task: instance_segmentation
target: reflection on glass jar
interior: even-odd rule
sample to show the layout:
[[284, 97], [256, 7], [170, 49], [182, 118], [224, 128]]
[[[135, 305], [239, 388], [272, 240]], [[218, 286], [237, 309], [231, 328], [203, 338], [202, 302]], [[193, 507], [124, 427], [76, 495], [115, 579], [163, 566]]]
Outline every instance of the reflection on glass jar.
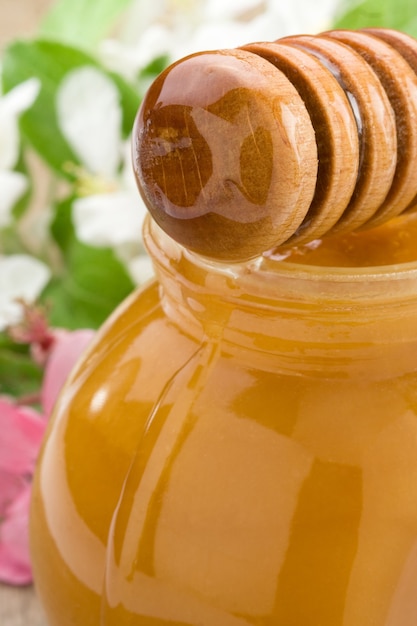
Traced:
[[208, 261], [181, 248], [148, 221], [145, 237], [159, 280], [131, 296], [107, 323], [61, 395], [44, 447], [36, 478], [32, 514], [32, 547], [36, 583], [51, 626], [350, 626], [416, 626], [415, 582], [417, 578], [417, 262], [405, 254], [390, 266], [372, 261], [371, 235], [361, 234], [369, 257], [360, 261], [362, 267], [325, 267], [337, 253], [322, 243], [322, 258], [314, 249], [280, 262], [273, 254], [245, 264], [226, 265]]

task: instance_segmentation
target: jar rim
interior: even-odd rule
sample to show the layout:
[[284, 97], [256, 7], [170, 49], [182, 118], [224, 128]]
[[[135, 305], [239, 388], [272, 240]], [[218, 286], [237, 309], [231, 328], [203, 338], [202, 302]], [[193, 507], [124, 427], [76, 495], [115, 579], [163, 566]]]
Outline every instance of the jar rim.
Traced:
[[294, 294], [304, 290], [306, 297], [331, 299], [352, 298], [357, 301], [365, 298], [386, 300], [411, 297], [417, 298], [417, 261], [374, 266], [324, 266], [272, 259], [266, 256], [260, 256], [249, 261], [239, 262], [224, 262], [205, 257], [187, 249], [167, 235], [148, 214], [144, 223], [144, 239], [146, 247], [156, 265], [169, 261], [172, 267], [176, 260], [182, 259], [198, 270], [222, 277], [230, 282], [236, 282], [242, 290], [274, 298], [279, 283], [281, 292], [284, 285]]

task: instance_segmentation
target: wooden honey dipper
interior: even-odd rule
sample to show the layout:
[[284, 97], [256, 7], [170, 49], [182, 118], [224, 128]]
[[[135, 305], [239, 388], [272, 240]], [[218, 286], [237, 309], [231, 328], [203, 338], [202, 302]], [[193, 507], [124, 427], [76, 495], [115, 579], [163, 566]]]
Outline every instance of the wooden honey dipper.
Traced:
[[134, 169], [139, 189], [153, 218], [175, 240], [192, 250], [212, 258], [237, 261], [255, 257], [271, 249], [305, 243], [329, 234], [376, 226], [414, 207], [417, 202], [417, 41], [397, 31], [376, 28], [357, 31], [334, 30], [315, 36], [304, 35], [288, 37], [273, 42], [248, 44], [238, 49], [211, 51], [193, 54], [171, 65], [153, 83], [143, 101], [136, 120], [133, 137]]

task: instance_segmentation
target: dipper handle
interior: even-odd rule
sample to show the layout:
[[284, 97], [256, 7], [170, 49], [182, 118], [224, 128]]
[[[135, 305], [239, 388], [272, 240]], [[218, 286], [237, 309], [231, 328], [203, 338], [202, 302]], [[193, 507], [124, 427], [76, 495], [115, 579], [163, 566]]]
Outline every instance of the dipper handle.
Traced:
[[334, 30], [315, 36], [304, 35], [288, 37], [273, 42], [253, 43], [234, 49], [195, 53], [171, 65], [153, 83], [143, 101], [135, 123], [133, 145], [134, 169], [139, 189], [153, 218], [173, 238], [191, 250], [212, 258], [238, 261], [255, 257], [271, 249], [304, 243], [331, 234], [376, 226], [414, 207], [417, 203], [417, 42], [410, 36], [388, 29], [365, 29], [358, 31]]

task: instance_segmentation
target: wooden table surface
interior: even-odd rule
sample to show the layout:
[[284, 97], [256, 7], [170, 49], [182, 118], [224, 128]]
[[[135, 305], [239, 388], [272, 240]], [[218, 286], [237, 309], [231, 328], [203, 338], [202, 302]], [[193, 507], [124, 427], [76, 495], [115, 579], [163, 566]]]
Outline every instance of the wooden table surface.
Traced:
[[46, 621], [33, 587], [15, 588], [0, 584], [0, 626], [47, 626]]

